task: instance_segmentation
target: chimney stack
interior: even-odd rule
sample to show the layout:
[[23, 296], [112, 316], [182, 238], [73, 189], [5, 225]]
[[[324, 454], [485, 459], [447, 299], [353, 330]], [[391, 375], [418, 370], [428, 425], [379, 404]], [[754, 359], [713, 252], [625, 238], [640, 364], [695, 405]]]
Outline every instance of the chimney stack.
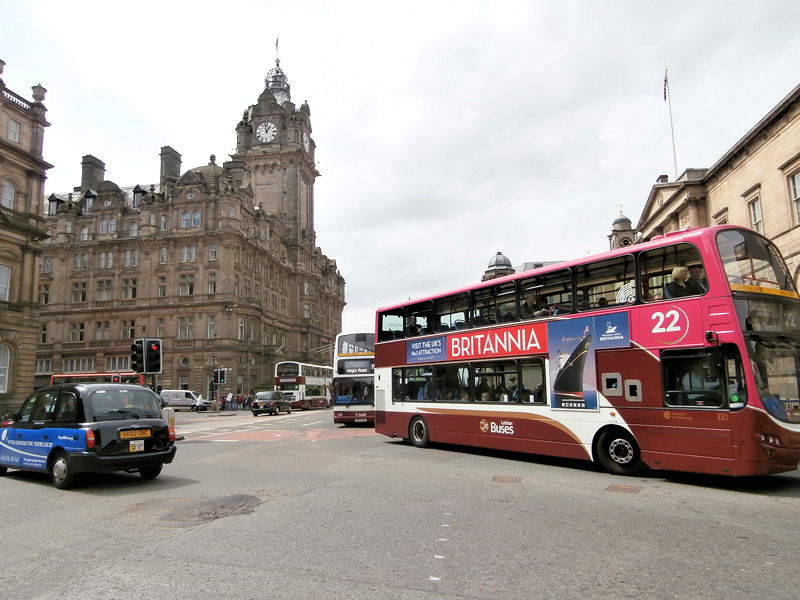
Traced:
[[82, 162], [82, 172], [80, 193], [84, 193], [89, 189], [96, 191], [100, 183], [104, 182], [105, 168], [105, 164], [97, 158], [91, 155], [84, 155]]
[[181, 155], [169, 146], [162, 146], [160, 155], [161, 159], [160, 181], [160, 185], [163, 192], [168, 184], [173, 184], [180, 178], [181, 160]]

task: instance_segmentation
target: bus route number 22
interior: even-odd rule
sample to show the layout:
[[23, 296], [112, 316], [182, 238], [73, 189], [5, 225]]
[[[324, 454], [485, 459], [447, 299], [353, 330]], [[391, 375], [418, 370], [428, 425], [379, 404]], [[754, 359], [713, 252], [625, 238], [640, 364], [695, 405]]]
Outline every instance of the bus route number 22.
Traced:
[[680, 342], [685, 337], [688, 332], [688, 318], [685, 312], [679, 308], [675, 307], [671, 307], [664, 312], [660, 311], [656, 311], [651, 314], [652, 327], [651, 334], [662, 343], [669, 344], [674, 344]]

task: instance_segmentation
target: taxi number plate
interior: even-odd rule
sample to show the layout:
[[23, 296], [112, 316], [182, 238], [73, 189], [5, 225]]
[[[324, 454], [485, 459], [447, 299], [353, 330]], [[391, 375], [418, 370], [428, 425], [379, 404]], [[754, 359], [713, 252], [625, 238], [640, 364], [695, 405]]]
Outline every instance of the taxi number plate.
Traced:
[[132, 440], [129, 442], [130, 446], [129, 451], [132, 452], [140, 452], [144, 451], [144, 440]]
[[120, 439], [125, 439], [148, 438], [151, 436], [151, 431], [148, 429], [144, 429], [142, 430], [136, 430], [120, 431]]
[[367, 419], [365, 418], [363, 419], [355, 419], [355, 422], [359, 423], [363, 422], [367, 422]]

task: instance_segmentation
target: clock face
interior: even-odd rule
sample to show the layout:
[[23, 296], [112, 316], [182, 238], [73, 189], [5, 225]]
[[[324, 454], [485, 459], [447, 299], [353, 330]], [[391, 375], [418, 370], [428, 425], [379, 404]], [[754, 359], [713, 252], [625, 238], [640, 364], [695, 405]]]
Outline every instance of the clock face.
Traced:
[[306, 152], [308, 152], [310, 147], [310, 139], [307, 133], [303, 133], [303, 146]]
[[269, 142], [275, 139], [277, 135], [277, 128], [275, 124], [271, 122], [267, 121], [259, 124], [256, 130], [256, 137], [260, 142], [265, 143]]
[[620, 243], [621, 246], [628, 246], [632, 244], [633, 240], [626, 236], [621, 238]]

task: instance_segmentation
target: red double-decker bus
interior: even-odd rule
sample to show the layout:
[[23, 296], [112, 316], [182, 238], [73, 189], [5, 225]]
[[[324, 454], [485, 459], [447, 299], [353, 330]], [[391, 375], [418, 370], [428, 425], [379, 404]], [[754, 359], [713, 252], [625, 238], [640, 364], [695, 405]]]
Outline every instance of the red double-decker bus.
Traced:
[[417, 447], [440, 442], [597, 461], [612, 473], [633, 474], [649, 468], [740, 476], [796, 470], [800, 455], [800, 296], [779, 251], [768, 239], [748, 229], [728, 225], [678, 232], [614, 251], [488, 281], [454, 291], [380, 309], [376, 314], [375, 428], [378, 433], [410, 440]]

